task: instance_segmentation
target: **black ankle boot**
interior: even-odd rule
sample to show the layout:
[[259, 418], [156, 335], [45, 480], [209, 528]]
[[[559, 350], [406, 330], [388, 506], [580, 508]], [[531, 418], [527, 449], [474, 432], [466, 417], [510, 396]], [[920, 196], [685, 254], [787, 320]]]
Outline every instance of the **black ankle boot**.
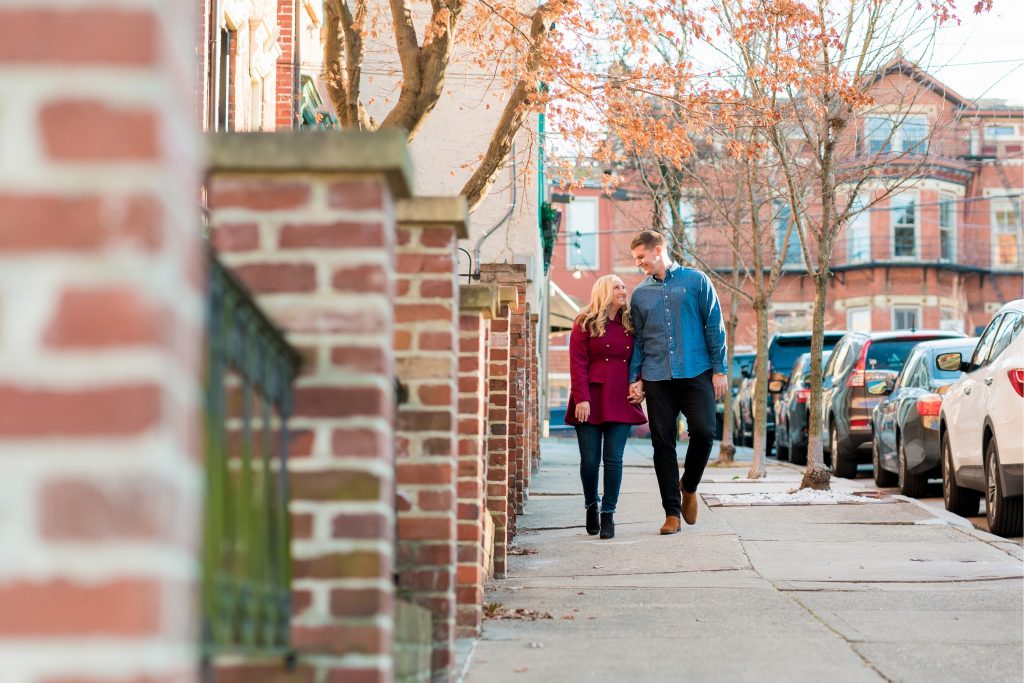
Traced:
[[598, 506], [596, 503], [586, 507], [586, 530], [589, 535], [595, 535], [599, 533], [601, 526], [599, 519], [599, 513]]
[[600, 513], [600, 539], [609, 539], [614, 537], [615, 533], [615, 525], [613, 517], [613, 513]]

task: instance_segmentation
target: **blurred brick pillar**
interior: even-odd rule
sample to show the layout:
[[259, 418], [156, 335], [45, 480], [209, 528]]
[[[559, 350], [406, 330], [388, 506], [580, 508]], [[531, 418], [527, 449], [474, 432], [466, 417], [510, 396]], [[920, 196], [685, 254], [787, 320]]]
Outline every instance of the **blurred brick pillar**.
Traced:
[[397, 468], [396, 473], [398, 520], [397, 563], [398, 591], [431, 612], [433, 629], [432, 680], [449, 680], [455, 664], [456, 536], [458, 453], [456, 444], [458, 317], [457, 267], [456, 242], [466, 237], [467, 208], [463, 197], [417, 197], [401, 201], [397, 207], [399, 220], [395, 340], [397, 376], [407, 396], [399, 406], [396, 439]]
[[483, 584], [491, 568], [493, 528], [486, 498], [487, 472], [486, 440], [488, 396], [486, 376], [490, 321], [497, 311], [498, 289], [488, 285], [461, 285], [460, 290], [458, 405], [458, 446], [459, 460], [457, 489], [458, 503], [457, 636], [479, 637], [482, 622]]
[[382, 682], [392, 679], [394, 520], [394, 364], [392, 341], [395, 288], [395, 198], [408, 195], [410, 164], [404, 136], [399, 130], [376, 133], [295, 131], [270, 134], [227, 134], [211, 136], [211, 169], [208, 185], [214, 241], [223, 259], [257, 296], [258, 302], [304, 356], [304, 366], [295, 391], [290, 471], [293, 532], [293, 641], [302, 667], [313, 667], [317, 683]]
[[532, 437], [529, 452], [530, 474], [535, 473], [540, 466], [541, 452], [540, 448], [541, 430], [542, 421], [547, 416], [541, 414], [541, 395], [539, 349], [539, 332], [540, 318], [538, 314], [532, 314], [530, 321], [530, 332], [529, 336], [531, 344], [530, 381], [530, 398], [527, 404], [531, 406], [529, 413]]
[[199, 212], [192, 195], [198, 179], [199, 147], [193, 124], [194, 3], [39, 0], [0, 4], [0, 459], [5, 467], [0, 487], [0, 680], [17, 682], [196, 681], [198, 672], [196, 577], [202, 497], [198, 431], [203, 272]]

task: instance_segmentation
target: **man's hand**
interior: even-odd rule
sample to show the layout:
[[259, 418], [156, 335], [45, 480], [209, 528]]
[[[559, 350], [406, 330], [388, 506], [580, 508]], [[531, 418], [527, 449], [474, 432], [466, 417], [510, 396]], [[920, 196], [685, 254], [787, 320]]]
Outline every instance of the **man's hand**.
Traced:
[[578, 422], [585, 422], [589, 419], [590, 411], [590, 403], [586, 401], [576, 404], [575, 409], [575, 415]]
[[644, 394], [643, 381], [639, 380], [629, 385], [629, 402], [633, 404], [640, 404], [644, 399]]
[[714, 373], [712, 377], [713, 387], [716, 401], [722, 399], [728, 388], [728, 382], [726, 374], [722, 373]]

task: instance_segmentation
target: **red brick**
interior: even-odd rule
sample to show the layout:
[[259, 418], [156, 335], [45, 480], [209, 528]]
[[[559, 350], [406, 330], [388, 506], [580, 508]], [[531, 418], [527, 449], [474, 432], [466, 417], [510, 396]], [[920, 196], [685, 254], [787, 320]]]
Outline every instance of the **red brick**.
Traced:
[[100, 101], [78, 100], [57, 100], [46, 104], [39, 113], [40, 132], [47, 155], [53, 159], [63, 161], [150, 161], [159, 158], [160, 148], [157, 112], [149, 109], [127, 109], [112, 106]]
[[449, 351], [453, 350], [455, 338], [451, 331], [442, 332], [424, 331], [419, 336], [419, 349], [425, 351]]
[[419, 401], [424, 405], [431, 406], [451, 406], [453, 401], [451, 387], [448, 385], [421, 385], [418, 390]]
[[259, 248], [259, 226], [255, 223], [240, 223], [236, 224], [218, 224], [211, 232], [211, 242], [218, 251], [227, 252], [254, 250]]
[[294, 396], [294, 415], [305, 417], [330, 417], [337, 418], [367, 415], [372, 416], [390, 416], [392, 409], [389, 395], [379, 387], [358, 386], [354, 387], [307, 387], [297, 387]]
[[38, 496], [40, 531], [47, 538], [82, 541], [92, 539], [99, 540], [139, 539], [148, 540], [165, 539], [174, 537], [174, 527], [169, 523], [182, 512], [166, 482], [143, 478], [113, 479], [109, 477], [92, 481], [79, 479], [61, 479], [45, 481]]
[[332, 432], [332, 454], [337, 457], [381, 457], [385, 455], [388, 449], [388, 436], [380, 432], [369, 429], [351, 428], [353, 429], [337, 429]]
[[354, 551], [343, 553], [334, 553], [312, 558], [293, 559], [293, 577], [297, 579], [377, 578], [382, 577], [389, 568], [386, 558], [376, 552], [362, 551]]
[[422, 245], [426, 247], [435, 248], [453, 247], [455, 244], [455, 233], [453, 229], [448, 227], [442, 228], [430, 228], [422, 230], [420, 238]]
[[367, 501], [374, 502], [381, 499], [382, 483], [378, 475], [358, 470], [320, 470], [316, 471], [295, 471], [290, 473], [291, 494], [292, 500], [317, 501]]
[[364, 514], [350, 513], [342, 513], [332, 518], [332, 538], [383, 540], [391, 536], [391, 521], [381, 514], [368, 513]]
[[[464, 313], [460, 315], [459, 326], [459, 330], [466, 332], [473, 332], [478, 334], [484, 331], [485, 327], [481, 324], [482, 318], [478, 313], [468, 314]], [[478, 342], [477, 336], [469, 336], [468, 338]]]
[[291, 181], [260, 179], [216, 179], [210, 186], [209, 206], [214, 210], [228, 208], [243, 208], [264, 211], [300, 208], [308, 203], [311, 188], [305, 183]]
[[452, 438], [444, 437], [439, 438], [432, 438], [424, 439], [422, 443], [422, 454], [428, 456], [447, 456], [452, 454]]
[[351, 210], [367, 210], [384, 208], [384, 197], [380, 181], [355, 180], [346, 180], [331, 184], [328, 188], [328, 205], [332, 208]]
[[313, 626], [293, 625], [291, 631], [291, 645], [300, 652], [309, 653], [342, 655], [349, 654], [387, 654], [390, 646], [389, 639], [381, 627], [370, 625], [350, 625], [332, 624], [334, 625]]
[[316, 288], [316, 273], [315, 268], [312, 264], [278, 263], [260, 263], [239, 266], [233, 269], [234, 274], [238, 276], [249, 289], [258, 294], [302, 292], [313, 292]]
[[312, 538], [314, 527], [314, 515], [307, 513], [291, 513], [291, 532], [292, 538], [303, 539]]
[[437, 410], [433, 411], [404, 409], [399, 411], [398, 424], [398, 429], [404, 431], [444, 431], [452, 428], [452, 416], [450, 411]]
[[448, 307], [437, 305], [411, 304], [400, 304], [395, 306], [395, 321], [400, 324], [405, 323], [428, 321], [447, 321], [452, 319], [452, 310]]
[[358, 266], [346, 267], [335, 269], [332, 275], [332, 286], [336, 291], [366, 293], [388, 293], [390, 284], [389, 273], [379, 265], [360, 265]]
[[430, 255], [411, 253], [399, 254], [397, 266], [397, 271], [405, 273], [453, 273], [455, 269], [455, 260], [453, 255]]
[[168, 313], [159, 311], [142, 299], [138, 292], [128, 289], [97, 289], [93, 290], [71, 290], [63, 292], [54, 318], [46, 330], [44, 340], [47, 345], [59, 348], [87, 348], [159, 344], [166, 332], [162, 321], [166, 319]]
[[286, 330], [299, 333], [303, 332], [321, 334], [329, 333], [350, 334], [379, 334], [388, 324], [387, 312], [379, 308], [361, 309], [351, 307], [341, 310], [333, 307], [319, 308], [315, 305], [301, 307], [295, 306], [282, 307], [274, 311], [273, 319]]
[[77, 251], [93, 250], [109, 246], [155, 250], [162, 245], [163, 210], [159, 199], [148, 195], [132, 195], [104, 197], [60, 197], [49, 195], [0, 195], [0, 251], [27, 252], [46, 250]]
[[334, 222], [330, 223], [286, 224], [282, 229], [279, 240], [280, 247], [285, 249], [294, 248], [360, 248], [385, 246], [385, 227], [378, 223], [352, 222]]
[[364, 372], [385, 373], [388, 366], [385, 350], [377, 346], [373, 347], [351, 346], [336, 346], [331, 349], [331, 361], [333, 365], [358, 370]]
[[444, 592], [451, 589], [453, 582], [450, 571], [438, 570], [420, 570], [416, 571], [404, 572], [400, 578], [400, 586], [407, 587], [419, 592]]
[[292, 616], [300, 614], [311, 606], [313, 601], [313, 592], [309, 590], [293, 588], [291, 593], [292, 599]]
[[444, 539], [453, 538], [454, 532], [452, 518], [412, 518], [404, 516], [398, 519], [397, 532], [399, 539], [410, 540]]
[[413, 336], [412, 332], [407, 330], [395, 330], [393, 334], [393, 346], [396, 351], [407, 351], [412, 348]]
[[19, 637], [46, 636], [155, 636], [161, 628], [161, 594], [164, 587], [156, 581], [137, 579], [122, 579], [99, 583], [77, 584], [62, 580], [34, 582], [9, 582], [0, 586], [0, 635]]
[[439, 467], [433, 463], [397, 463], [396, 468], [396, 480], [402, 484], [420, 484], [424, 485], [453, 483], [451, 473], [447, 468]]
[[[417, 505], [420, 510], [428, 512], [440, 511], [438, 512], [451, 511], [453, 508], [453, 496], [451, 490], [422, 490], [417, 493]], [[462, 507], [460, 504], [459, 508], [461, 511]]]
[[56, 389], [28, 389], [7, 385], [0, 385], [0, 435], [7, 437], [78, 436], [125, 436], [139, 433], [155, 425], [160, 417], [161, 407], [161, 390], [155, 385], [130, 385], [117, 387], [61, 391]]
[[430, 279], [421, 281], [420, 286], [420, 295], [425, 298], [448, 298], [453, 297], [454, 287], [452, 280], [448, 279]]
[[338, 617], [363, 617], [372, 618], [378, 615], [391, 613], [393, 601], [392, 597], [387, 591], [371, 588], [364, 588], [360, 589], [335, 589], [330, 591], [330, 607], [332, 615]]
[[355, 668], [332, 668], [328, 669], [327, 683], [389, 683], [392, 679], [390, 672], [375, 669]]
[[47, 8], [0, 8], [0, 63], [40, 65], [46, 64], [143, 66], [154, 63], [161, 52], [164, 34], [158, 33], [155, 13], [151, 11], [92, 7], [84, 8], [49, 9]]

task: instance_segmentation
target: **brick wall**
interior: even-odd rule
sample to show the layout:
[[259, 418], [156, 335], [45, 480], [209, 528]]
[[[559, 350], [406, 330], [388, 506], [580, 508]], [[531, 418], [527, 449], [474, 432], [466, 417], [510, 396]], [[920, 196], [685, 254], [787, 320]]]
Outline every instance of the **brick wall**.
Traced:
[[394, 340], [397, 375], [407, 396], [399, 406], [396, 440], [397, 532], [397, 581], [399, 593], [431, 611], [433, 624], [432, 680], [449, 680], [454, 666], [456, 555], [456, 480], [458, 473], [456, 430], [458, 314], [456, 239], [466, 237], [467, 210], [463, 198], [409, 198], [398, 205], [399, 226]]
[[539, 468], [541, 455], [540, 445], [541, 433], [541, 395], [539, 354], [537, 349], [538, 341], [539, 315], [533, 314], [530, 319], [529, 333], [528, 337], [530, 341], [529, 388], [529, 394], [528, 405], [532, 407], [528, 414], [531, 437], [528, 460], [531, 474]]
[[491, 285], [462, 285], [460, 289], [460, 306], [458, 376], [458, 447], [459, 459], [457, 488], [458, 504], [457, 636], [479, 636], [482, 622], [483, 582], [492, 568], [493, 524], [487, 506], [487, 461], [486, 444], [488, 397], [487, 368], [490, 320], [497, 313], [498, 289]]
[[281, 51], [276, 64], [275, 129], [279, 131], [297, 128], [297, 123], [294, 117], [295, 95], [298, 85], [295, 81], [295, 28], [299, 18], [294, 16], [296, 4], [295, 0], [277, 0], [277, 23], [279, 30], [277, 43]]
[[395, 197], [408, 196], [409, 162], [402, 133], [388, 132], [371, 134], [350, 132], [216, 135], [211, 138], [211, 168], [208, 184], [214, 242], [227, 262], [257, 296], [258, 302], [304, 356], [304, 367], [295, 389], [290, 473], [293, 529], [293, 641], [302, 668], [315, 669], [317, 683], [391, 681], [392, 674], [394, 523], [394, 360], [391, 348], [395, 290]]
[[196, 572], [201, 490], [198, 466], [198, 366], [203, 312], [199, 216], [191, 196], [198, 169], [198, 142], [194, 130], [192, 3], [33, 1], [0, 6], [0, 310], [0, 455], [6, 471], [0, 483], [0, 548], [0, 680], [20, 683], [131, 680], [193, 681], [197, 679]]

